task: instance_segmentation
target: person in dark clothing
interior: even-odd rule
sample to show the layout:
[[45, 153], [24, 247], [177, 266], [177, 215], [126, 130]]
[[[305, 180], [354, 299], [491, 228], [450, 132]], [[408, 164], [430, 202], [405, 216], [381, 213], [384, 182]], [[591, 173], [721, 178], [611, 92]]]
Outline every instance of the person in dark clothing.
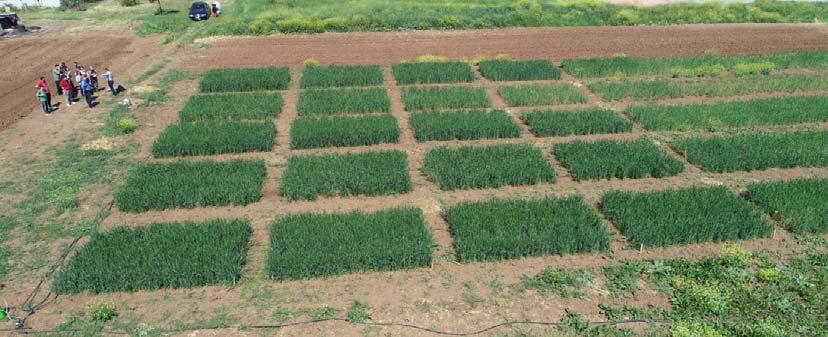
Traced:
[[51, 116], [51, 107], [47, 102], [47, 95], [43, 88], [38, 88], [36, 94], [46, 117]]
[[51, 112], [52, 107], [51, 100], [51, 95], [49, 90], [48, 85], [44, 77], [40, 77], [40, 80], [37, 82], [36, 87], [37, 89], [41, 89], [44, 91], [47, 103], [49, 108], [49, 112]]
[[89, 107], [89, 108], [93, 108], [94, 107], [92, 94], [93, 96], [93, 89], [89, 82], [86, 78], [82, 78], [81, 80], [81, 84], [80, 84], [82, 92]]
[[64, 75], [62, 75], [61, 78], [60, 83], [60, 87], [64, 90], [67, 107], [71, 107], [74, 103], [73, 91], [73, 87], [71, 83], [68, 78]]
[[98, 80], [98, 75], [94, 67], [90, 66], [88, 73], [89, 81], [90, 79], [90, 84], [95, 92], [99, 91]]
[[60, 85], [60, 81], [62, 73], [61, 67], [57, 64], [55, 64], [55, 67], [52, 72], [54, 82], [56, 86], [56, 91], [58, 95], [63, 95], [63, 90]]

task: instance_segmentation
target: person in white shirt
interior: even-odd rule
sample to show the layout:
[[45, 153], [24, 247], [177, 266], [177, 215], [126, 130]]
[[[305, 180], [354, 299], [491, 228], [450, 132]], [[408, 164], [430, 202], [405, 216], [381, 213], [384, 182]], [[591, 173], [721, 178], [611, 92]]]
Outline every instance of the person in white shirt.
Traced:
[[114, 76], [113, 74], [108, 67], [105, 67], [105, 71], [103, 75], [107, 82], [109, 88], [114, 97], [115, 96], [118, 95], [114, 86]]

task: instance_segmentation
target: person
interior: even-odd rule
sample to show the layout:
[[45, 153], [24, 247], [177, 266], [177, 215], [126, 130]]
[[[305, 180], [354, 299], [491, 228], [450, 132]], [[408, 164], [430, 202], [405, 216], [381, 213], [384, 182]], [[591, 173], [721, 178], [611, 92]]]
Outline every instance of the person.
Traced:
[[218, 18], [221, 13], [222, 9], [220, 2], [218, 0], [214, 0], [212, 6], [213, 15]]
[[55, 67], [52, 72], [54, 82], [56, 87], [56, 91], [58, 95], [63, 95], [63, 91], [60, 85], [60, 83], [62, 72], [60, 65], [56, 64], [55, 63]]
[[98, 82], [98, 75], [94, 67], [90, 66], [88, 74], [90, 80], [90, 84], [95, 92], [99, 91]]
[[48, 105], [46, 92], [42, 88], [38, 88], [36, 94], [38, 98], [42, 108], [45, 116], [51, 116], [51, 107]]
[[110, 69], [108, 67], [104, 67], [105, 71], [103, 75], [105, 78], [107, 82], [109, 88], [113, 96], [117, 96], [117, 92], [114, 86], [114, 76]]
[[73, 99], [74, 101], [73, 92], [73, 86], [69, 80], [67, 76], [63, 75], [61, 77], [60, 83], [60, 87], [64, 90], [66, 102], [68, 107], [72, 106], [74, 104]]
[[92, 98], [93, 93], [91, 85], [89, 83], [88, 79], [84, 78], [83, 77], [80, 83], [80, 84], [82, 92], [89, 107], [89, 108], [93, 108], [94, 107], [93, 102], [93, 96]]
[[36, 87], [37, 89], [41, 89], [45, 92], [47, 105], [49, 109], [51, 113], [51, 106], [52, 108], [51, 99], [51, 95], [48, 86], [47, 82], [46, 82], [44, 77], [40, 77], [40, 80], [37, 82]]
[[80, 72], [81, 71], [77, 71], [76, 70], [74, 79], [75, 81], [73, 82], [79, 86], [83, 78]]

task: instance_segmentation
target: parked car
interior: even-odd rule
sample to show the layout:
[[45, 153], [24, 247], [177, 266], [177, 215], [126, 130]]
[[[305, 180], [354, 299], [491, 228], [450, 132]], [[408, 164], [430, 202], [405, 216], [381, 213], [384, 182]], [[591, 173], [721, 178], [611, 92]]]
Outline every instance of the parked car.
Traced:
[[201, 1], [197, 2], [193, 2], [189, 10], [189, 16], [191, 20], [195, 21], [208, 20], [211, 15], [211, 6], [205, 2]]
[[16, 13], [2, 13], [4, 14], [0, 14], [0, 28], [3, 29], [7, 29], [14, 28], [18, 26], [19, 18]]

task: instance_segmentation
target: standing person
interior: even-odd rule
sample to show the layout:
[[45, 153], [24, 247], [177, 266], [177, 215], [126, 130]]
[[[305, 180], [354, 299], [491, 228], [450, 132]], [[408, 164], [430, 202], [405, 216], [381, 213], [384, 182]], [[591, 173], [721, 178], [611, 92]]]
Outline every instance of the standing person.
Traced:
[[105, 78], [107, 82], [109, 88], [113, 96], [116, 96], [117, 94], [116, 90], [114, 86], [114, 76], [110, 69], [107, 66], [103, 75]]
[[99, 90], [98, 81], [98, 75], [94, 67], [90, 66], [89, 71], [89, 75], [90, 83], [94, 91], [96, 92]]
[[43, 110], [45, 116], [51, 116], [51, 107], [48, 105], [47, 100], [47, 95], [43, 88], [38, 88], [36, 94]]
[[55, 64], [55, 67], [52, 72], [54, 82], [56, 86], [56, 91], [58, 95], [63, 95], [63, 91], [60, 85], [60, 83], [62, 72], [60, 66], [57, 64]]
[[83, 78], [79, 70], [75, 72], [74, 82], [78, 87], [75, 92], [80, 88], [80, 84]]
[[87, 103], [90, 109], [94, 107], [92, 94], [93, 94], [91, 85], [89, 83], [88, 79], [84, 78], [83, 77], [80, 83], [81, 89]]
[[221, 13], [222, 9], [220, 2], [218, 0], [214, 0], [212, 6], [213, 15], [218, 18]]
[[46, 96], [46, 103], [47, 101], [49, 111], [51, 112], [52, 107], [51, 100], [51, 95], [48, 86], [47, 82], [46, 82], [44, 77], [40, 77], [40, 79], [37, 83], [36, 88], [44, 91]]
[[67, 107], [69, 107], [74, 104], [73, 90], [73, 86], [69, 80], [67, 76], [63, 75], [61, 77], [60, 83], [60, 87], [64, 90]]

